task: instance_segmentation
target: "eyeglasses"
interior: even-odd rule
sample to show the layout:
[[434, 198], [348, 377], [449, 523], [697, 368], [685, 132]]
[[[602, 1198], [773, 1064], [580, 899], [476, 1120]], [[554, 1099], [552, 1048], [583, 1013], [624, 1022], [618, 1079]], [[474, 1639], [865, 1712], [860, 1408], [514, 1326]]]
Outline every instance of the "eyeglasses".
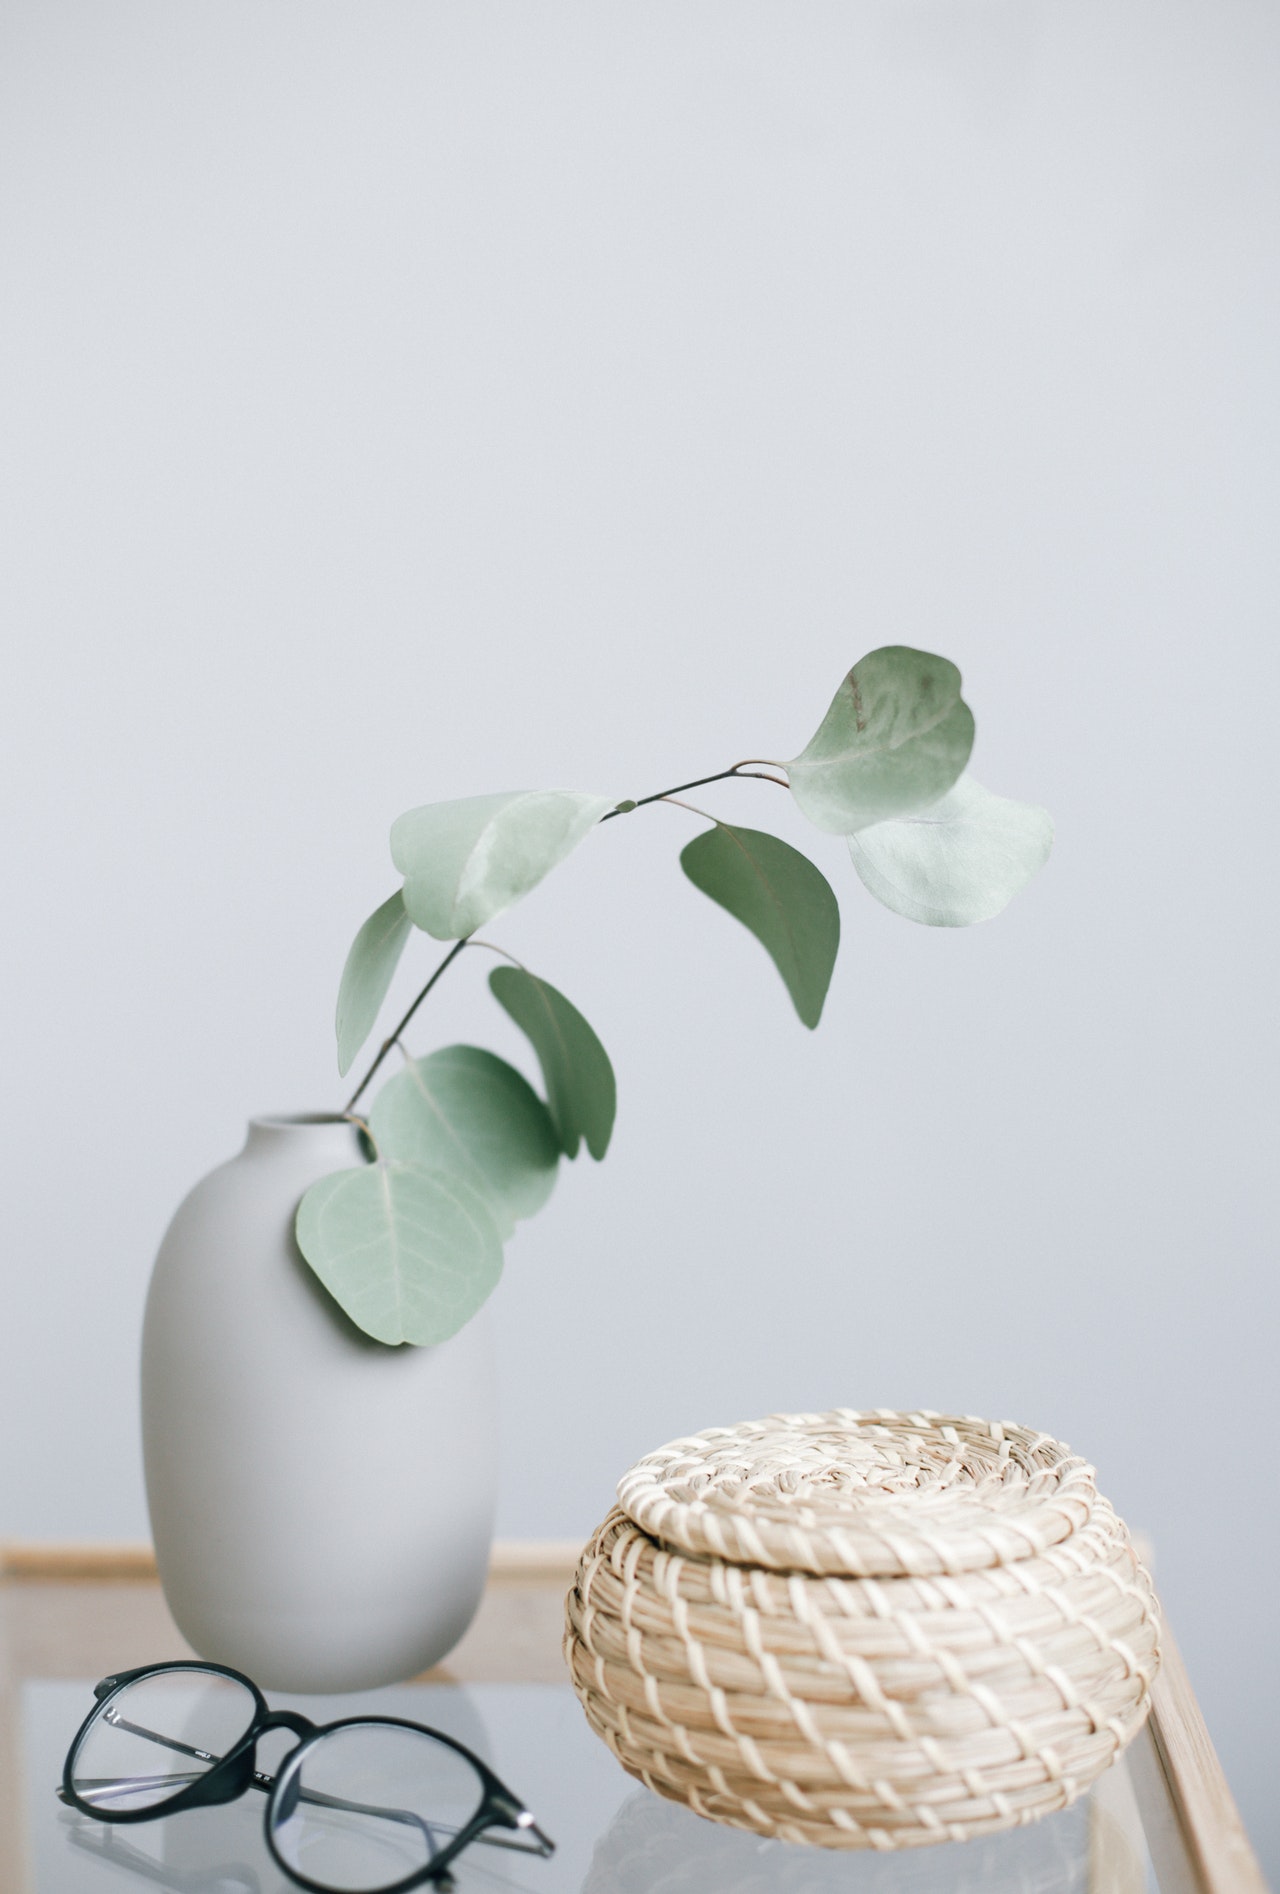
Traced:
[[[267, 1793], [264, 1836], [274, 1861], [293, 1881], [317, 1894], [399, 1894], [428, 1882], [449, 1885], [449, 1866], [473, 1841], [548, 1857], [555, 1848], [526, 1808], [481, 1760], [452, 1738], [421, 1725], [390, 1717], [354, 1717], [318, 1726], [294, 1711], [270, 1711], [259, 1689], [244, 1675], [214, 1663], [182, 1662], [143, 1667], [108, 1677], [95, 1686], [96, 1704], [71, 1744], [64, 1767], [61, 1799], [85, 1814], [110, 1823], [139, 1822], [236, 1799], [251, 1788]], [[273, 1777], [255, 1769], [257, 1740], [277, 1728], [299, 1737]]]

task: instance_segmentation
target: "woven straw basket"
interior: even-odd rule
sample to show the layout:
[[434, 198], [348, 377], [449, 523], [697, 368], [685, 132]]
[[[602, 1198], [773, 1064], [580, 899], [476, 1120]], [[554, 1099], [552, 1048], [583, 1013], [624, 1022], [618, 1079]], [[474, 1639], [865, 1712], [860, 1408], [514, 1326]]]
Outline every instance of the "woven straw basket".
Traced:
[[640, 1461], [619, 1482], [619, 1503], [586, 1546], [567, 1602], [566, 1655], [585, 1714], [625, 1767], [653, 1790], [712, 1819], [767, 1835], [836, 1848], [889, 1848], [968, 1838], [1029, 1822], [1077, 1798], [1143, 1724], [1158, 1660], [1156, 1600], [1123, 1524], [1096, 1489], [1092, 1468], [1049, 1437], [1023, 1428], [965, 1417], [841, 1410], [778, 1416], [677, 1441]]

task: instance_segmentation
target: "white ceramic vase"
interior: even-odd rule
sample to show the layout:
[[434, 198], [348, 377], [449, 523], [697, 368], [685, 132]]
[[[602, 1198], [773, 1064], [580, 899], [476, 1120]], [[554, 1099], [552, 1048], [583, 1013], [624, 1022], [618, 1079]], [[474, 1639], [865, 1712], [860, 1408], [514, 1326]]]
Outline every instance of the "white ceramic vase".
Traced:
[[479, 1602], [487, 1571], [497, 1479], [495, 1377], [487, 1309], [438, 1348], [386, 1347], [356, 1330], [307, 1268], [293, 1238], [294, 1215], [306, 1187], [325, 1174], [362, 1163], [357, 1132], [342, 1118], [255, 1119], [242, 1152], [202, 1180], [180, 1206], [161, 1246], [147, 1299], [142, 1355], [142, 1420], [147, 1492], [161, 1581], [178, 1628], [200, 1656], [242, 1669], [265, 1689], [340, 1693], [406, 1679], [442, 1658], [462, 1636]]

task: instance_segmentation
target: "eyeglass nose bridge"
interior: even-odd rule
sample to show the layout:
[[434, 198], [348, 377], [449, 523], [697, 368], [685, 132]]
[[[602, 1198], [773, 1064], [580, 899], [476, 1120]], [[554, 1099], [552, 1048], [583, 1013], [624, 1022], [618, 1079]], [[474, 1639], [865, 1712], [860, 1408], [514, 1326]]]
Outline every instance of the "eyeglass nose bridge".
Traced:
[[273, 1730], [286, 1728], [302, 1740], [314, 1734], [319, 1726], [299, 1713], [287, 1710], [270, 1711], [255, 1724], [254, 1737], [259, 1737]]
[[233, 1801], [251, 1787], [270, 1790], [276, 1778], [264, 1774], [256, 1769], [256, 1747], [260, 1738], [276, 1729], [285, 1729], [301, 1740], [313, 1734], [317, 1727], [311, 1720], [294, 1711], [278, 1710], [268, 1712], [254, 1722], [239, 1743], [216, 1764], [205, 1784], [205, 1793], [209, 1801], [219, 1803]]

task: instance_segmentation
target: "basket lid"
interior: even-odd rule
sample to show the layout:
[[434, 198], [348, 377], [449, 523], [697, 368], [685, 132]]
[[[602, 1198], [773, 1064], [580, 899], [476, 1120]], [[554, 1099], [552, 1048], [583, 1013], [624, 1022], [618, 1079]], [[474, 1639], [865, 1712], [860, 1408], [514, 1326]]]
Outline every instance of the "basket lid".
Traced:
[[618, 1499], [626, 1514], [649, 1535], [675, 1551], [741, 1565], [850, 1577], [928, 1576], [987, 1568], [1041, 1555], [1087, 1523], [1097, 1496], [1092, 1467], [1049, 1436], [1011, 1424], [936, 1413], [839, 1410], [816, 1414], [782, 1414], [674, 1441], [637, 1462], [618, 1483]]

